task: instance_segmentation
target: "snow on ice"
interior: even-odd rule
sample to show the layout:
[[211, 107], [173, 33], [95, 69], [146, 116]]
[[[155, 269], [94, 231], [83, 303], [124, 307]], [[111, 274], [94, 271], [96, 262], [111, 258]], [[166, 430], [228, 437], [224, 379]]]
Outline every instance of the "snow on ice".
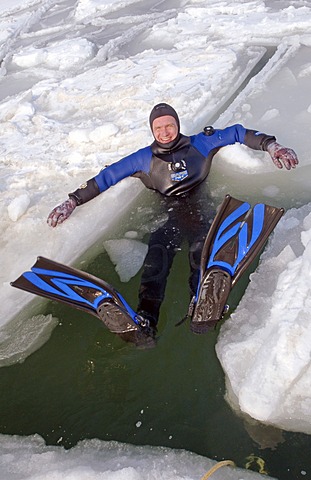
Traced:
[[[225, 193], [284, 206], [289, 210], [281, 221], [237, 310], [221, 329], [216, 351], [228, 378], [228, 399], [232, 406], [262, 421], [291, 430], [311, 433], [310, 400], [311, 367], [310, 362], [310, 222], [311, 202], [310, 188], [311, 62], [311, 6], [307, 1], [222, 1], [192, 0], [181, 2], [164, 2], [79, 0], [70, 2], [47, 0], [4, 0], [0, 6], [0, 33], [1, 203], [0, 221], [1, 235], [1, 337], [0, 352], [2, 365], [16, 362], [22, 341], [24, 354], [35, 348], [32, 332], [33, 322], [29, 316], [29, 336], [26, 321], [20, 338], [18, 313], [30, 300], [29, 295], [10, 288], [10, 282], [31, 266], [38, 254], [66, 263], [72, 263], [109, 229], [119, 214], [123, 213], [142, 190], [139, 180], [128, 179], [88, 204], [77, 209], [68, 222], [53, 230], [46, 225], [46, 218], [51, 209], [87, 179], [95, 175], [101, 168], [151, 141], [147, 118], [152, 106], [159, 101], [166, 101], [174, 105], [181, 117], [182, 131], [186, 134], [196, 133], [206, 124], [222, 127], [236, 122], [276, 135], [279, 142], [296, 149], [300, 160], [300, 166], [293, 172], [277, 171], [265, 153], [250, 151], [242, 146], [226, 147], [217, 154], [209, 180], [213, 197], [220, 201]], [[50, 318], [46, 320], [46, 331], [50, 333], [53, 322]]]
[[[123, 444], [116, 442], [106, 442], [95, 439], [80, 442], [77, 446], [69, 450], [56, 446], [46, 446], [42, 438], [37, 435], [24, 438], [20, 437], [11, 437], [0, 435], [0, 444], [4, 444], [0, 452], [0, 472], [6, 480], [28, 480], [32, 479], [41, 480], [151, 480], [165, 478], [169, 480], [198, 480], [217, 463], [214, 461], [195, 454], [181, 450], [175, 450], [162, 447], [140, 447]], [[223, 478], [227, 480], [268, 480], [272, 477], [229, 466], [224, 466], [212, 475], [215, 480]]]

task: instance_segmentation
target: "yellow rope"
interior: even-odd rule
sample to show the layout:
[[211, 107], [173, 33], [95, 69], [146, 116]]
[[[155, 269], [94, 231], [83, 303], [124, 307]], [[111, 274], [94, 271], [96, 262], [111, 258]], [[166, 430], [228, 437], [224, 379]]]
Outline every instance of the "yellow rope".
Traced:
[[229, 460], [225, 460], [220, 462], [219, 462], [210, 469], [201, 479], [202, 480], [206, 480], [211, 477], [212, 474], [222, 467], [226, 466], [230, 466], [235, 467], [235, 463], [233, 461]]

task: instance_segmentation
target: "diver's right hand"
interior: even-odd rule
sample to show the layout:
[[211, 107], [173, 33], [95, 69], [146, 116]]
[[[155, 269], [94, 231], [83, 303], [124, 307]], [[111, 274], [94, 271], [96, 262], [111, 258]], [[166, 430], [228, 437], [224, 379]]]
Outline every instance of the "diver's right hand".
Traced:
[[74, 198], [70, 197], [69, 199], [65, 201], [61, 204], [53, 209], [49, 215], [47, 219], [48, 226], [55, 227], [63, 222], [71, 215], [75, 208], [76, 208], [77, 204], [76, 200]]

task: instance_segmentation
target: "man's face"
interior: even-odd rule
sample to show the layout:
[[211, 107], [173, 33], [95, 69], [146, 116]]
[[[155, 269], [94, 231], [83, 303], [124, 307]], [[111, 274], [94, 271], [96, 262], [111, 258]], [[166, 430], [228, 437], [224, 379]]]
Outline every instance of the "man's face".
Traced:
[[178, 134], [178, 126], [175, 118], [169, 115], [156, 118], [153, 122], [152, 127], [153, 134], [157, 142], [164, 144], [170, 143], [171, 141], [175, 140]]

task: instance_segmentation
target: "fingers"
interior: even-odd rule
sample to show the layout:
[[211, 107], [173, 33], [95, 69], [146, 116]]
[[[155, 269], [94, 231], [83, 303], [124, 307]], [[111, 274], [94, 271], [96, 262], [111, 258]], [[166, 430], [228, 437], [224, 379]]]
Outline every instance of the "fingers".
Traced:
[[47, 219], [47, 221], [48, 225], [54, 228], [55, 227], [59, 224], [61, 224], [66, 218], [58, 208], [55, 208], [49, 215]]
[[284, 165], [286, 169], [289, 170], [296, 167], [299, 163], [298, 158], [294, 150], [288, 148], [281, 145], [276, 142], [273, 142], [267, 146], [267, 150], [271, 157], [273, 162], [277, 168], [282, 169]]
[[277, 158], [272, 158], [272, 160], [274, 164], [277, 168], [282, 169], [283, 167], [283, 165], [281, 161]]
[[[286, 148], [282, 148], [275, 154], [275, 158], [277, 162], [277, 163], [275, 163], [278, 167], [278, 163], [279, 163], [283, 162], [283, 164], [287, 170], [291, 170], [291, 168], [295, 168], [298, 164], [299, 162], [296, 153], [291, 149]], [[283, 167], [279, 167], [277, 168], [281, 168]]]
[[286, 157], [287, 162], [288, 166], [288, 169], [293, 168], [295, 168], [297, 164], [298, 166], [299, 161], [297, 156], [295, 152], [293, 150], [289, 149], [287, 149], [288, 151]]
[[47, 218], [47, 222], [49, 226], [54, 227], [64, 222], [71, 214], [76, 207], [76, 203], [75, 199], [71, 198], [64, 202], [60, 205], [54, 208]]

